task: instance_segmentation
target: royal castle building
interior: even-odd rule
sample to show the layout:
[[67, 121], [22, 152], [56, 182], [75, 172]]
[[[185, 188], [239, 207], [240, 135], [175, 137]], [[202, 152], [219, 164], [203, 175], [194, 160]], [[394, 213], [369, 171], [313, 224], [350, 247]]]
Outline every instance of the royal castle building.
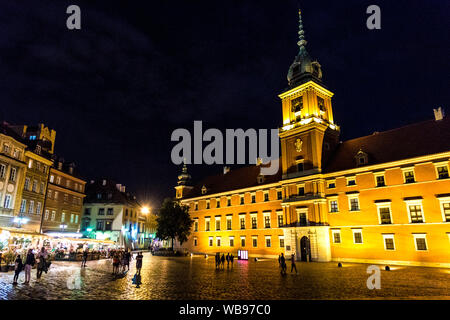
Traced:
[[190, 239], [183, 246], [192, 252], [202, 253], [231, 252], [236, 255], [238, 250], [247, 250], [250, 256], [277, 257], [281, 252], [289, 256], [294, 253], [302, 261], [344, 261], [450, 267], [450, 185], [449, 170], [450, 148], [450, 120], [440, 109], [436, 110], [434, 119], [342, 142], [338, 139], [340, 127], [334, 122], [332, 104], [333, 93], [323, 83], [321, 65], [307, 53], [301, 17], [299, 13], [299, 51], [288, 72], [288, 88], [280, 94], [283, 120], [279, 133], [281, 148], [280, 170], [277, 175], [260, 176], [260, 164], [233, 170], [226, 169], [223, 174], [209, 177], [192, 186], [185, 166], [176, 186], [176, 197], [189, 206], [194, 225]]

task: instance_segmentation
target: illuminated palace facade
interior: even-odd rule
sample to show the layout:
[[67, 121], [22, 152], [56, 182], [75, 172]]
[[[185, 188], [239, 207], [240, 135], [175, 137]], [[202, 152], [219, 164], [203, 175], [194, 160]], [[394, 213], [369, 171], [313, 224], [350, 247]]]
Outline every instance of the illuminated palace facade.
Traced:
[[289, 88], [280, 94], [283, 122], [279, 132], [281, 147], [280, 171], [276, 176], [260, 176], [260, 164], [233, 170], [225, 169], [223, 174], [209, 177], [195, 185], [190, 185], [190, 178], [185, 166], [176, 186], [176, 197], [189, 207], [194, 224], [190, 239], [182, 246], [195, 253], [232, 252], [235, 256], [238, 250], [248, 250], [250, 257], [277, 257], [281, 252], [289, 256], [294, 253], [300, 261], [344, 261], [450, 267], [450, 185], [449, 170], [450, 148], [450, 118], [444, 116], [440, 109], [435, 111], [435, 119], [342, 142], [339, 141], [339, 128], [333, 119], [332, 102], [333, 93], [323, 85], [321, 65], [307, 54], [301, 18], [300, 14], [299, 52], [288, 72]]

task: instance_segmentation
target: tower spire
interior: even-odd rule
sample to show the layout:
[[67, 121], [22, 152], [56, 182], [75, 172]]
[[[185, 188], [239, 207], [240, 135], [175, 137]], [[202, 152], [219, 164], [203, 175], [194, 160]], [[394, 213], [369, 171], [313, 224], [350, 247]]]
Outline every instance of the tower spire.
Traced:
[[299, 29], [298, 33], [299, 37], [299, 41], [297, 43], [299, 47], [299, 53], [301, 53], [306, 50], [305, 45], [306, 47], [307, 42], [304, 35], [305, 33], [303, 29], [303, 25], [302, 20], [301, 11], [300, 8], [298, 12], [299, 16]]

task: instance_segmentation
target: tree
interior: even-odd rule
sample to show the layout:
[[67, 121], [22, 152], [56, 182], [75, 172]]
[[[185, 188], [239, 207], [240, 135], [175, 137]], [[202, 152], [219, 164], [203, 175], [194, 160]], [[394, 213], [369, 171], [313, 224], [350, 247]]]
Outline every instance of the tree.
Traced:
[[191, 229], [194, 221], [191, 218], [189, 214], [189, 208], [170, 198], [166, 198], [163, 203], [156, 220], [158, 225], [157, 228], [156, 237], [162, 240], [172, 239], [172, 249], [173, 251], [174, 239], [177, 238], [180, 243], [186, 242], [191, 232]]

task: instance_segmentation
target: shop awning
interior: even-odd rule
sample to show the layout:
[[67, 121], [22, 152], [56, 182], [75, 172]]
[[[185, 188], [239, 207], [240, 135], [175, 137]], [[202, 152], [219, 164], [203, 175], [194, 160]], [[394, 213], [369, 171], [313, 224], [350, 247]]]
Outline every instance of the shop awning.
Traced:
[[0, 234], [1, 234], [6, 237], [24, 237], [29, 236], [34, 237], [45, 238], [49, 238], [49, 236], [45, 234], [37, 232], [31, 230], [27, 230], [22, 228], [6, 227], [0, 227]]

